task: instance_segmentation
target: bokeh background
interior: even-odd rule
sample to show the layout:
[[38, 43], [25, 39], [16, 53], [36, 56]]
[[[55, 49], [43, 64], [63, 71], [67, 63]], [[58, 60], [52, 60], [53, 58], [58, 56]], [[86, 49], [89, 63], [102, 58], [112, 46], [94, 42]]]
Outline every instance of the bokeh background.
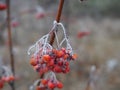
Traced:
[[[65, 0], [61, 22], [65, 25], [67, 33], [74, 51], [78, 54], [78, 59], [74, 62], [71, 63], [71, 72], [65, 75], [63, 74], [56, 75], [64, 84], [64, 88], [61, 90], [116, 90], [120, 90], [120, 0], [86, 0], [82, 3], [78, 0]], [[27, 53], [28, 48], [33, 44], [41, 37], [49, 32], [52, 27], [54, 19], [55, 20], [58, 7], [59, 0], [11, 0], [11, 12], [12, 30], [13, 48], [15, 59], [15, 66], [16, 76], [19, 76], [20, 78], [16, 83], [16, 90], [29, 90], [30, 85], [32, 85], [34, 81], [38, 79], [38, 75], [29, 64], [29, 57]], [[3, 61], [4, 65], [10, 66], [9, 52], [7, 47], [8, 45], [7, 40], [6, 15], [6, 11], [0, 11], [0, 60]], [[76, 35], [81, 32], [85, 31], [91, 32], [87, 37], [80, 38]], [[10, 90], [10, 86], [6, 84], [3, 90]], [[90, 89], [87, 88], [89, 83], [90, 81]], [[5, 0], [0, 0], [1, 1], [5, 2]], [[12, 25], [15, 23], [18, 25]]]

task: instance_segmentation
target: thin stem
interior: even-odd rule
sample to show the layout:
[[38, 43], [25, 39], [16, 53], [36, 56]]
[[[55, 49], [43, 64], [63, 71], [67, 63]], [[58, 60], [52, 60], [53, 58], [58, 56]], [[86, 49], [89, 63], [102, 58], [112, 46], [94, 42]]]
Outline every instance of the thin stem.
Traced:
[[[10, 0], [6, 0], [7, 8], [8, 6], [7, 11], [7, 22], [8, 32], [8, 36], [9, 50], [10, 57], [11, 65], [11, 70], [14, 76], [15, 76], [15, 72], [14, 63], [14, 57], [12, 45], [12, 41], [11, 28], [11, 22], [10, 24], [11, 21], [10, 16], [11, 18], [10, 7]], [[13, 82], [11, 85], [12, 90], [15, 90], [14, 81]]]
[[60, 20], [61, 16], [63, 7], [64, 1], [65, 0], [60, 0], [60, 2], [57, 15], [56, 20], [58, 23]]

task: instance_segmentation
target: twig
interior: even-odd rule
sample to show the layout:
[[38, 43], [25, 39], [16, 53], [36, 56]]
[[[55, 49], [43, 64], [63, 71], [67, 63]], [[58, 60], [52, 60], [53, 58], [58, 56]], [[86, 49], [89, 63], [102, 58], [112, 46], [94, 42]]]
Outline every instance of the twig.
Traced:
[[[8, 6], [7, 11], [7, 22], [8, 32], [8, 36], [9, 50], [10, 57], [11, 65], [11, 69], [14, 76], [15, 76], [15, 72], [14, 63], [14, 57], [12, 45], [12, 41], [11, 28], [11, 22], [10, 24], [11, 21], [10, 16], [11, 18], [10, 7], [10, 0], [6, 0], [7, 8]], [[15, 84], [13, 80], [11, 87], [13, 89], [11, 90], [15, 90], [15, 85], [13, 84]]]
[[[63, 7], [64, 1], [65, 0], [60, 0], [60, 2], [58, 10], [56, 19], [57, 23], [59, 23], [61, 16]], [[50, 41], [50, 45], [53, 45], [55, 37], [55, 33], [53, 32], [52, 31]]]

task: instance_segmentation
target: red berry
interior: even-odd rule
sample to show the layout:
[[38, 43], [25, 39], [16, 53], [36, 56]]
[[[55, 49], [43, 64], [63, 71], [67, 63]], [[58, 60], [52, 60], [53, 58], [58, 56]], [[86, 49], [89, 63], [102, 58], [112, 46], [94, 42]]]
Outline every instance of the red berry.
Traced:
[[61, 62], [60, 60], [58, 63], [59, 66], [62, 66], [63, 64], [62, 60]]
[[37, 62], [33, 56], [30, 61], [30, 63], [32, 66], [36, 66], [37, 64]]
[[66, 54], [64, 56], [64, 60], [66, 60], [69, 56], [70, 55]]
[[44, 86], [45, 85], [49, 82], [45, 79], [42, 79], [41, 82]]
[[64, 54], [64, 52], [60, 50], [60, 51], [57, 52], [57, 57], [62, 57]]
[[65, 62], [65, 65], [68, 66], [69, 66], [69, 62]]
[[54, 60], [51, 60], [48, 64], [48, 66], [53, 66], [54, 64]]
[[48, 86], [50, 89], [54, 89], [55, 87], [54, 83], [50, 82], [48, 82]]
[[58, 73], [62, 72], [61, 68], [59, 66], [55, 66], [54, 69], [54, 71]]
[[43, 67], [45, 68], [40, 68], [38, 69], [39, 75], [41, 75], [46, 72], [48, 71], [48, 67]]
[[57, 87], [61, 89], [62, 87], [63, 89], [63, 84], [60, 82], [58, 82], [57, 85]]
[[51, 58], [49, 55], [43, 55], [43, 59], [45, 62], [49, 62]]
[[72, 57], [73, 61], [74, 60], [77, 58], [77, 54], [73, 54]]
[[15, 77], [11, 75], [10, 77], [9, 75], [9, 82], [15, 80]]

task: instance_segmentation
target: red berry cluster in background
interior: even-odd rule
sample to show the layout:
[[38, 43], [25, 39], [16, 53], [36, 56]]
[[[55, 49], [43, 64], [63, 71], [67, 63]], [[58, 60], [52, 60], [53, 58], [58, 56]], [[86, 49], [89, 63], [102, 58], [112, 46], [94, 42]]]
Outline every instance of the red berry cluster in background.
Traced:
[[7, 9], [7, 5], [4, 3], [0, 2], [0, 11], [6, 10]]
[[15, 80], [15, 78], [12, 74], [11, 76], [5, 76], [7, 77], [3, 76], [1, 77], [0, 80], [0, 89], [2, 89], [4, 85], [4, 83], [9, 83]]
[[41, 19], [45, 17], [45, 11], [41, 6], [37, 6], [36, 9], [36, 14], [35, 15], [36, 19]]
[[90, 34], [90, 32], [88, 31], [81, 31], [83, 32], [79, 32], [77, 36], [79, 37], [77, 38], [81, 38]]
[[45, 17], [45, 13], [37, 12], [35, 16], [37, 20], [38, 19], [41, 19]]
[[41, 74], [46, 73], [44, 72], [52, 71], [58, 73], [65, 73], [69, 72], [70, 68], [69, 66], [69, 62], [72, 60], [75, 60], [77, 56], [75, 55], [77, 54], [72, 54], [72, 55], [64, 48], [59, 49], [61, 50], [53, 49], [51, 50], [47, 50], [46, 54], [42, 55], [39, 54], [42, 52], [38, 52], [36, 55], [32, 55], [30, 62], [30, 63], [36, 71], [40, 73]]

